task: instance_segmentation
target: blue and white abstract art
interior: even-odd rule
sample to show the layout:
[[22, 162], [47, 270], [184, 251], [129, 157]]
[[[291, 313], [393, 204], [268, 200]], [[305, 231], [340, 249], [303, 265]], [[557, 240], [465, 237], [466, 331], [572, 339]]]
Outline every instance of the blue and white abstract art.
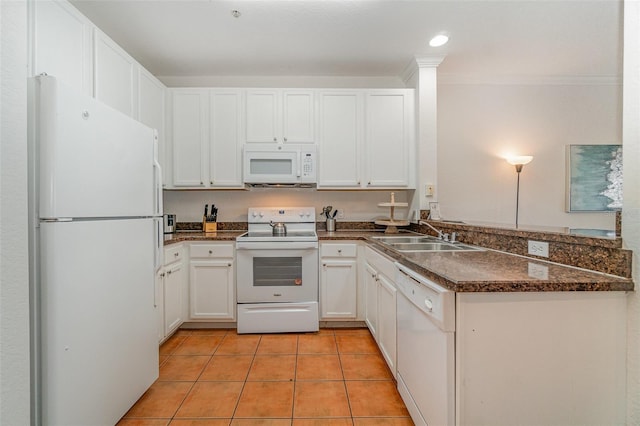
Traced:
[[568, 145], [567, 150], [567, 211], [574, 212], [616, 211], [622, 209], [622, 145]]

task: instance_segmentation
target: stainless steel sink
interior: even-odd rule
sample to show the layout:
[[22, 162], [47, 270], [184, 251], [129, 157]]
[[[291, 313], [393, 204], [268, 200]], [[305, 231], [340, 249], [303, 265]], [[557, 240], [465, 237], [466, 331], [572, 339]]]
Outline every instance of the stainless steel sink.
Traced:
[[439, 240], [433, 237], [427, 236], [382, 236], [380, 237], [374, 237], [372, 238], [386, 244], [409, 243], [419, 243], [434, 242], [438, 242]]
[[460, 243], [454, 243], [440, 240], [434, 237], [426, 236], [399, 236], [395, 237], [385, 236], [383, 237], [372, 237], [376, 240], [399, 252], [440, 252], [481, 251], [485, 249]]

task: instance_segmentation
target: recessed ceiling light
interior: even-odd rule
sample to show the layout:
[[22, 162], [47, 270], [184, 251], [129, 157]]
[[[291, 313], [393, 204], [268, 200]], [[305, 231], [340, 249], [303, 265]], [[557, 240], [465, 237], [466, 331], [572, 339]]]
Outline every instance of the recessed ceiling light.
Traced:
[[441, 34], [434, 37], [429, 41], [429, 45], [432, 47], [438, 47], [442, 46], [448, 42], [449, 38], [447, 35]]

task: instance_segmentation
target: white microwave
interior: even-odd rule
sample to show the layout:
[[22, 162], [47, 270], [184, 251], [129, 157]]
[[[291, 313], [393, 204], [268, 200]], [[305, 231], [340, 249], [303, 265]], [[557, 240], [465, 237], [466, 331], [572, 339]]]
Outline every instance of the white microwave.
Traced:
[[243, 153], [243, 175], [245, 184], [255, 185], [313, 186], [316, 182], [316, 173], [317, 169], [315, 145], [289, 145], [259, 146], [255, 147], [245, 145]]

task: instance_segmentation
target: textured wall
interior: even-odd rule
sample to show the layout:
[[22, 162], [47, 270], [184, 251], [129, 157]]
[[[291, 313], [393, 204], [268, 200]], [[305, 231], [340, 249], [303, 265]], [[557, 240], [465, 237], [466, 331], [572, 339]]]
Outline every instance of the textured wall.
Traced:
[[633, 276], [637, 291], [629, 294], [628, 317], [627, 395], [628, 425], [640, 425], [640, 270], [640, 107], [640, 3], [633, 1], [625, 1], [624, 18], [624, 94], [623, 117], [624, 181], [624, 201], [622, 225], [622, 236], [626, 247], [634, 251], [634, 267]]
[[583, 228], [615, 229], [614, 213], [565, 213], [565, 146], [569, 144], [614, 144], [622, 142], [621, 127], [621, 87], [613, 80], [605, 84], [594, 82], [588, 84], [578, 81], [574, 84], [540, 79], [531, 84], [438, 84], [438, 198], [442, 215], [446, 218], [501, 223], [515, 223], [516, 179], [515, 169], [502, 158], [505, 154], [533, 155], [535, 159], [522, 170], [520, 185], [520, 208], [519, 223], [525, 225], [560, 226]]
[[0, 139], [0, 341], [0, 425], [28, 425], [30, 420], [29, 331], [29, 300], [27, 226], [27, 128], [26, 118], [27, 26], [26, 1], [0, 1], [0, 56], [1, 60], [0, 79], [1, 106], [0, 111], [1, 130]]

